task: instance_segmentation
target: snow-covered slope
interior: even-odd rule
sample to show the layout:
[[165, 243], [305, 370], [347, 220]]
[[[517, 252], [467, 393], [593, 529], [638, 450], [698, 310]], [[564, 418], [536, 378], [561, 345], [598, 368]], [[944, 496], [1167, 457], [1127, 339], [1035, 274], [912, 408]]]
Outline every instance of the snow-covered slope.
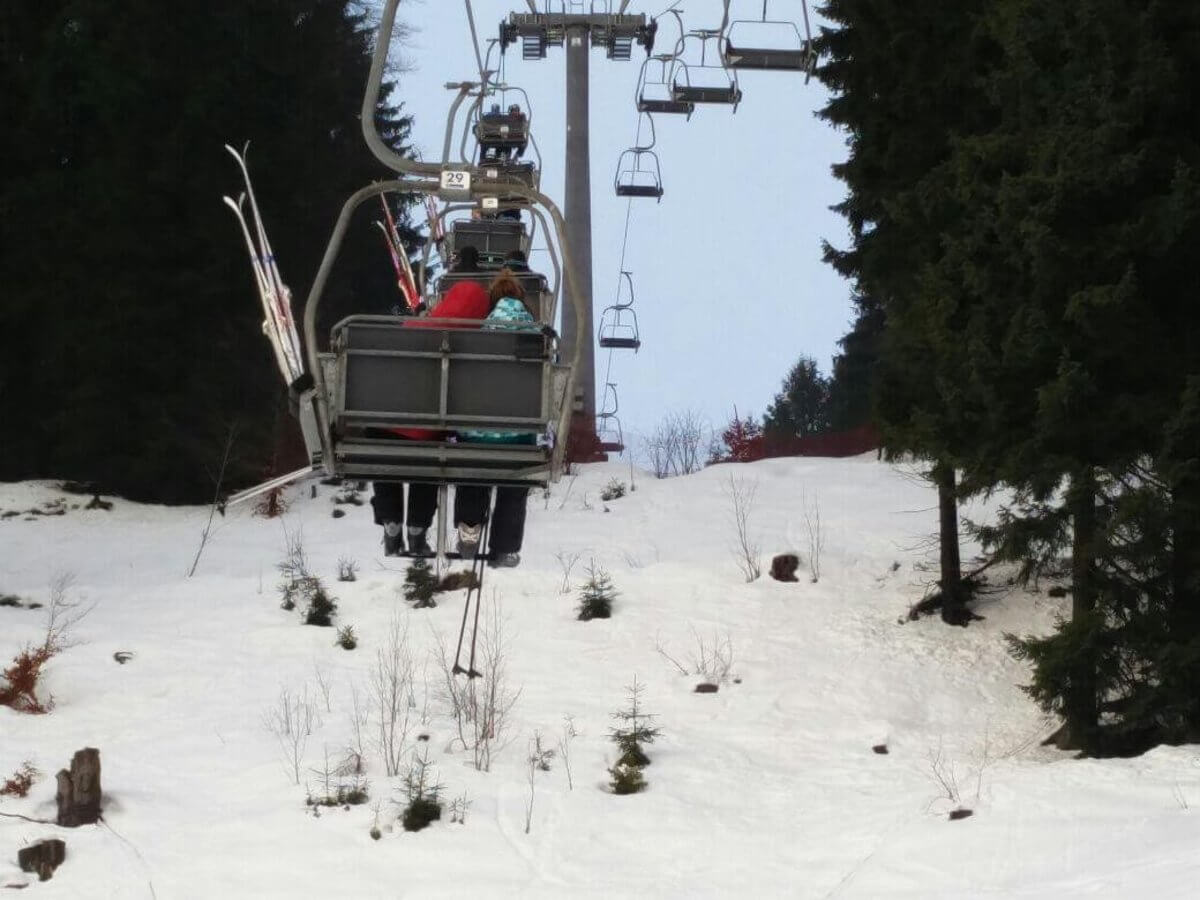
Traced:
[[[63, 835], [69, 858], [50, 882], [31, 882], [26, 896], [202, 898], [534, 897], [1185, 898], [1200, 894], [1200, 749], [1164, 748], [1132, 761], [1077, 761], [1038, 746], [1050, 727], [1019, 689], [1027, 674], [1003, 649], [1005, 631], [1046, 631], [1061, 603], [1041, 594], [997, 595], [980, 606], [986, 620], [955, 630], [935, 621], [897, 622], [928, 581], [936, 496], [910, 472], [868, 458], [771, 460], [659, 482], [638, 471], [635, 492], [606, 504], [598, 496], [609, 480], [631, 481], [627, 464], [595, 465], [532, 499], [521, 568], [488, 572], [485, 599], [502, 613], [509, 685], [519, 691], [503, 748], [485, 773], [456, 742], [430, 653], [438, 635], [453, 646], [462, 616], [462, 594], [444, 595], [434, 610], [412, 610], [399, 597], [402, 561], [383, 558], [368, 506], [332, 518], [334, 487], [294, 490], [286, 517], [269, 521], [238, 509], [216, 522], [194, 578], [187, 578], [209, 510], [115, 503], [113, 510], [0, 518], [0, 592], [44, 603], [55, 575], [74, 574], [69, 596], [96, 606], [74, 629], [80, 642], [52, 661], [45, 681], [56, 707], [45, 717], [0, 710], [0, 781], [28, 759], [45, 774], [26, 799], [0, 798], [0, 813], [53, 818], [53, 773], [84, 745], [102, 751], [106, 825], [70, 830], [0, 817], [0, 887], [32, 881], [15, 868], [16, 849], [42, 836]], [[465, 825], [443, 821], [415, 834], [396, 823], [399, 778], [386, 778], [377, 752], [368, 755], [370, 793], [382, 800], [380, 841], [371, 840], [372, 804], [307, 812], [305, 782], [315, 792], [326, 749], [336, 757], [351, 740], [352, 687], [363, 697], [394, 615], [406, 626], [420, 684], [410, 739], [433, 759], [447, 799], [470, 798]], [[353, 652], [334, 646], [334, 630], [308, 627], [278, 605], [276, 564], [284, 558], [285, 530], [302, 533], [312, 572], [323, 577], [361, 641]], [[748, 527], [764, 558], [788, 550], [809, 557], [806, 519], [819, 507], [824, 543], [817, 584], [806, 564], [797, 583], [745, 582], [736, 565], [731, 478], [755, 489]], [[645, 794], [617, 797], [606, 789], [615, 749], [607, 734], [635, 676], [663, 734], [651, 747]], [[263, 719], [285, 689], [313, 697], [322, 721], [308, 741], [300, 787], [295, 784]], [[681, 674], [659, 648], [689, 669], [697, 639], [733, 647], [732, 677], [714, 694], [693, 693], [699, 677]], [[578, 591], [590, 559], [609, 573], [620, 595], [611, 620], [576, 621]], [[580, 733], [570, 743], [571, 788], [561, 757], [537, 774], [528, 834], [528, 741], [536, 729], [552, 747], [562, 733], [568, 715]], [[0, 658], [42, 638], [45, 611], [0, 606]], [[0, 484], [0, 511], [30, 509], [64, 495], [51, 484]], [[335, 580], [342, 558], [359, 563], [356, 583]], [[955, 779], [961, 803], [949, 800], [933, 769]], [[562, 561], [578, 555], [565, 595]], [[947, 820], [957, 804], [975, 811], [969, 819]]]

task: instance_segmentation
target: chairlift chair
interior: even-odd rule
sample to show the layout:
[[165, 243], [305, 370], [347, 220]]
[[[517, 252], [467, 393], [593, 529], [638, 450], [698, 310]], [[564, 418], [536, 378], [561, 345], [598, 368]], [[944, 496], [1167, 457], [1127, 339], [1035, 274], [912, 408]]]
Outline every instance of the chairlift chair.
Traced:
[[505, 258], [514, 251], [520, 251], [528, 256], [530, 240], [523, 222], [508, 219], [482, 217], [475, 219], [459, 219], [452, 222], [448, 248], [451, 253], [460, 252], [463, 247], [474, 246], [479, 254], [481, 266], [499, 268]]
[[633, 147], [622, 152], [619, 158], [614, 183], [616, 195], [623, 197], [652, 197], [660, 200], [664, 193], [661, 175], [661, 169], [657, 155], [650, 149], [639, 147]]
[[[686, 33], [678, 42], [670, 76], [672, 99], [676, 101], [706, 104], [731, 105], [735, 113], [742, 98], [742, 92], [738, 83], [737, 73], [726, 66], [723, 60], [724, 37], [720, 31], [699, 30]], [[689, 63], [684, 59], [684, 51], [689, 41], [700, 44], [700, 60]], [[698, 81], [705, 73], [721, 72], [719, 83], [707, 84]]]
[[670, 54], [660, 54], [646, 59], [641, 66], [636, 93], [636, 106], [640, 113], [682, 114], [690, 118], [695, 108], [695, 103], [688, 101], [674, 99], [669, 75], [669, 66], [676, 58]]
[[[806, 0], [800, 0], [804, 30], [802, 35], [796, 21], [768, 19], [768, 0], [763, 0], [761, 18], [732, 20], [724, 29], [723, 60], [727, 68], [735, 70], [758, 70], [804, 72], [808, 81], [815, 65], [816, 55], [810, 29]], [[779, 34], [789, 46], [777, 48], [734, 43], [734, 27], [741, 25], [743, 33], [755, 26], [767, 26], [771, 34]], [[730, 0], [725, 0], [726, 18], [729, 14]]]
[[474, 129], [479, 148], [479, 165], [518, 158], [525, 152], [529, 139], [528, 118], [515, 104], [502, 112], [499, 104], [495, 104], [491, 110], [480, 114]]
[[596, 413], [596, 424], [597, 446], [600, 451], [607, 453], [622, 453], [625, 448], [620, 421], [617, 415], [618, 403], [615, 383], [610, 382], [605, 385], [604, 397], [600, 412]]
[[[617, 301], [602, 311], [598, 332], [598, 343], [602, 348], [623, 349], [632, 349], [636, 352], [641, 347], [636, 314], [632, 307], [634, 300], [631, 272], [621, 271], [620, 276]], [[627, 288], [627, 299], [622, 302], [622, 288]]]

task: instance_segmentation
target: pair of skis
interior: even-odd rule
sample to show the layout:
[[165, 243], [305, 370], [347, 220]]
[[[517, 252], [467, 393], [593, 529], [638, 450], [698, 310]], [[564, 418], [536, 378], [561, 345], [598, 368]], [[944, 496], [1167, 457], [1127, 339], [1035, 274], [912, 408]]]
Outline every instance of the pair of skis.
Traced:
[[387, 224], [376, 219], [375, 224], [382, 231], [396, 276], [398, 286], [409, 312], [415, 314], [418, 309], [421, 299], [406, 250], [403, 245], [393, 216], [385, 196], [381, 194], [380, 199]]
[[[238, 219], [252, 264], [255, 282], [264, 311], [263, 331], [272, 345], [278, 367], [289, 387], [304, 375], [303, 354], [292, 311], [290, 290], [283, 281], [267, 236], [251, 183], [246, 158], [248, 142], [240, 153], [228, 144], [224, 147], [237, 162], [243, 174], [245, 189], [235, 200], [228, 196], [222, 198]], [[245, 213], [245, 204], [248, 197], [254, 226], [252, 232]]]

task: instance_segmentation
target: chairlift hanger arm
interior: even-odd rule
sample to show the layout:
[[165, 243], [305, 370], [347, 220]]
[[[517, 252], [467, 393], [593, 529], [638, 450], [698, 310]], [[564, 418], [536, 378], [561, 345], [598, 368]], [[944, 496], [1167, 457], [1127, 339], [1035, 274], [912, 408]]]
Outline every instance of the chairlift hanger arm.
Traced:
[[[375, 109], [379, 98], [384, 70], [393, 32], [399, 0], [385, 0], [360, 113], [362, 132], [368, 147], [379, 161], [404, 177], [364, 188], [352, 195], [344, 204], [308, 296], [304, 313], [305, 340], [310, 370], [323, 388], [323, 380], [316, 340], [316, 320], [320, 300], [354, 210], [366, 200], [390, 190], [437, 195], [444, 166], [409, 159], [397, 153], [385, 143], [375, 126]], [[580, 281], [566, 238], [566, 222], [559, 207], [545, 194], [519, 183], [472, 180], [470, 195], [474, 198], [505, 195], [519, 197], [541, 206], [550, 216], [557, 238], [568, 290], [580, 321], [586, 318]], [[332, 454], [332, 440], [329, 428], [330, 417], [326, 392], [322, 389], [315, 392], [315, 415], [323, 453]], [[575, 379], [588, 335], [580, 330], [575, 342], [566, 388], [568, 396], [573, 396]], [[558, 433], [566, 434], [571, 404], [565, 404]]]

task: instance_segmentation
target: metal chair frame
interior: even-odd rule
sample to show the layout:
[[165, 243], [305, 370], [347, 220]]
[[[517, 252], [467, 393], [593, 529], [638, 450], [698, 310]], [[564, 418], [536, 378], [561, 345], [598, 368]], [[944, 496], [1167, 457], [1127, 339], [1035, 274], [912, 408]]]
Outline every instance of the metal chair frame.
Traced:
[[[636, 352], [641, 345], [636, 313], [632, 308], [635, 300], [631, 272], [622, 270], [618, 280], [618, 290], [616, 302], [602, 310], [598, 332], [598, 342], [601, 347], [617, 349], [632, 349]], [[628, 300], [622, 303], [621, 294], [623, 286], [628, 288]]]
[[[596, 414], [596, 430], [599, 449], [604, 452], [622, 453], [625, 448], [622, 428], [617, 414], [619, 405], [615, 383], [606, 382], [601, 411]], [[611, 408], [608, 404], [611, 397]]]
[[[731, 0], [724, 0], [724, 16], [722, 24], [722, 32], [724, 36], [723, 60], [727, 68], [734, 70], [790, 71], [805, 73], [805, 83], [809, 82], [815, 66], [816, 56], [809, 20], [806, 0], [800, 0], [804, 30], [803, 35], [795, 20], [767, 19], [769, 0], [762, 0], [762, 13], [759, 19], [730, 19]], [[735, 45], [733, 38], [734, 27], [749, 24], [776, 26], [780, 29], [790, 29], [798, 46], [794, 49], [781, 49]]]
[[[717, 105], [731, 105], [734, 113], [742, 98], [737, 72], [724, 64], [724, 52], [725, 38], [720, 30], [695, 30], [684, 34], [676, 45], [670, 77], [672, 98], [678, 101]], [[724, 73], [723, 81], [728, 80], [727, 87], [693, 84], [693, 73], [716, 70]], [[683, 58], [689, 41], [698, 43], [700, 47], [700, 60], [689, 63]], [[709, 44], [715, 44], [713, 54], [719, 62], [709, 62]]]
[[[640, 113], [659, 113], [677, 115], [681, 114], [690, 119], [696, 105], [692, 102], [673, 99], [669, 65], [675, 61], [674, 54], [660, 54], [646, 58], [642, 65], [637, 86], [635, 90], [636, 106]], [[658, 66], [658, 79], [650, 79], [653, 64]], [[660, 93], [656, 88], [661, 88], [662, 97], [650, 95]]]

